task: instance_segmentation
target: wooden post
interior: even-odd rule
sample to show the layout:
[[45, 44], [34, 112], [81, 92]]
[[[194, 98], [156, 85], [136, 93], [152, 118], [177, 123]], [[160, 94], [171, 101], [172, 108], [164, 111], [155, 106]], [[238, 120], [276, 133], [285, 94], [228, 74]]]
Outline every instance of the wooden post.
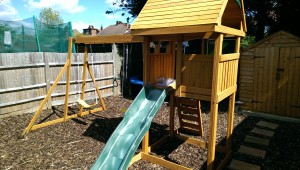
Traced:
[[170, 115], [169, 120], [169, 134], [171, 138], [172, 139], [174, 135], [174, 127], [175, 111], [175, 105], [174, 101], [175, 103], [174, 98], [175, 97], [174, 94], [176, 92], [171, 92], [170, 95], [170, 113], [169, 117]]
[[[87, 67], [88, 62], [87, 64], [88, 54], [88, 49], [86, 46], [84, 49], [84, 61], [83, 66], [82, 81], [81, 94], [80, 99], [83, 100], [84, 100], [85, 91], [86, 79], [86, 73], [87, 69], [88, 65]], [[78, 115], [80, 118], [82, 115], [83, 107], [81, 104], [80, 107]]]
[[182, 66], [183, 50], [182, 45], [183, 39], [182, 35], [178, 35], [177, 44], [176, 61], [176, 96], [180, 96], [180, 89], [182, 72]]
[[150, 46], [150, 41], [148, 36], [146, 36], [144, 37], [143, 48], [143, 81], [145, 86], [150, 80], [149, 75], [149, 69], [150, 65], [149, 62]]
[[[48, 57], [46, 57], [47, 55], [46, 56], [44, 52], [43, 51], [44, 64], [45, 62], [44, 72], [46, 87], [46, 91], [48, 92], [50, 90], [51, 86], [49, 78], [49, 75], [50, 69]], [[52, 107], [52, 101], [51, 96], [50, 96], [47, 102], [47, 109], [51, 109]]]
[[66, 82], [66, 92], [65, 96], [64, 109], [64, 121], [68, 120], [67, 119], [68, 109], [69, 93], [70, 85], [71, 67], [71, 62], [72, 50], [72, 46], [73, 42], [72, 38], [69, 38], [68, 51], [68, 59], [70, 63], [69, 64], [67, 69]]
[[146, 154], [150, 153], [149, 152], [149, 131], [147, 131], [142, 141], [142, 152]]
[[[226, 145], [228, 148], [231, 147], [231, 137], [233, 130], [234, 113], [235, 101], [235, 97], [236, 93], [234, 93], [230, 96], [229, 101], [228, 114], [228, 118], [227, 130], [226, 141]], [[239, 37], [237, 37], [235, 47], [235, 53], [239, 53], [240, 51], [240, 42], [241, 38]], [[234, 81], [238, 80], [237, 79], [237, 75], [238, 71], [235, 72], [236, 75], [232, 75], [235, 76]], [[233, 68], [236, 70], [239, 68]], [[234, 83], [236, 83], [235, 81]]]
[[211, 106], [210, 116], [209, 135], [208, 153], [207, 162], [207, 169], [210, 170], [214, 170], [213, 165], [215, 158], [216, 137], [217, 124], [218, 110], [218, 95], [217, 97], [218, 91], [218, 84], [220, 83], [219, 78], [219, 63], [222, 52], [223, 34], [220, 34], [218, 38], [215, 40], [214, 57], [213, 69], [212, 86]]

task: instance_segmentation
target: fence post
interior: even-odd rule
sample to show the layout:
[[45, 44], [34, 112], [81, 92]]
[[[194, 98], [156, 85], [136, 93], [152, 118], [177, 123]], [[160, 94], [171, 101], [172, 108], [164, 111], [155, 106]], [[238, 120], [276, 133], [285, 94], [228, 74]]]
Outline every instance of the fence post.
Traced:
[[38, 52], [41, 52], [39, 39], [38, 32], [36, 24], [36, 19], [34, 15], [33, 17], [34, 25], [36, 37], [37, 44]]
[[[43, 54], [44, 64], [45, 62], [44, 74], [46, 86], [46, 92], [45, 96], [50, 89], [51, 87], [49, 76], [50, 69], [49, 62], [47, 55], [46, 56], [45, 52], [41, 53]], [[47, 109], [52, 109], [52, 101], [51, 94], [47, 102]]]
[[23, 51], [25, 51], [25, 41], [24, 43], [25, 39], [25, 36], [24, 25], [22, 25], [22, 43]]
[[[73, 37], [74, 35], [73, 34], [72, 23], [70, 22], [68, 22], [69, 28], [69, 37]], [[76, 53], [75, 44], [73, 40], [72, 44], [73, 42], [72, 47], [72, 53]]]

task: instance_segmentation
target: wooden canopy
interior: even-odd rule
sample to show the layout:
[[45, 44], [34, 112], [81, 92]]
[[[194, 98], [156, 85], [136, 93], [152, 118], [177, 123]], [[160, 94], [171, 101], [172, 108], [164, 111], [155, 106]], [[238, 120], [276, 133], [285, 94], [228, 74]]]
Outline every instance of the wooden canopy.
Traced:
[[[219, 32], [227, 34], [232, 34], [235, 29], [234, 35], [245, 36], [246, 26], [244, 8], [243, 2], [239, 0], [193, 0], [189, 1], [183, 0], [148, 0], [146, 4], [135, 21], [131, 28], [132, 34], [139, 35], [173, 34], [175, 34], [205, 32]], [[243, 30], [240, 30], [241, 22]]]

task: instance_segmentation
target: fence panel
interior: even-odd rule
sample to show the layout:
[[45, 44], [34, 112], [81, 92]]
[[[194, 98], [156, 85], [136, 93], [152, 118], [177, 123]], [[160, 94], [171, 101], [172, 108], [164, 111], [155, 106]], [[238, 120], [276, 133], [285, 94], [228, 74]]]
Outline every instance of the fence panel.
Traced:
[[[0, 53], [0, 118], [12, 115], [31, 112], [35, 111], [52, 85], [64, 64], [67, 58], [67, 53], [43, 53], [33, 52], [31, 53]], [[91, 70], [94, 72], [94, 76], [103, 97], [113, 95], [114, 63], [113, 53], [94, 53], [89, 55], [89, 62]], [[71, 80], [71, 85], [69, 99], [70, 103], [76, 102], [80, 96], [82, 79], [83, 53], [76, 53], [72, 55]], [[50, 108], [56, 105], [60, 105], [64, 103], [66, 79], [66, 72], [62, 77], [47, 103], [47, 107]], [[85, 92], [86, 100], [93, 100], [97, 97], [91, 78], [88, 74]]]

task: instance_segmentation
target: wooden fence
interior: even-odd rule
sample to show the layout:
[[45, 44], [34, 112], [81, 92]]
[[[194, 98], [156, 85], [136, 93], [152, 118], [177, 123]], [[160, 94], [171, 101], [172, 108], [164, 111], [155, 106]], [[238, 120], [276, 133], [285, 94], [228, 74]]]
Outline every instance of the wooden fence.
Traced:
[[[37, 52], [35, 53], [0, 53], [0, 118], [13, 115], [31, 112], [35, 111], [47, 93], [64, 64], [67, 58], [67, 53], [47, 53]], [[89, 55], [89, 60], [90, 66], [94, 72], [95, 78], [101, 91], [102, 97], [113, 95], [114, 92], [119, 91], [119, 89], [114, 87], [115, 69], [115, 53], [94, 53]], [[77, 53], [72, 56], [71, 78], [71, 82], [69, 99], [70, 103], [75, 103], [80, 96], [82, 77], [83, 53]], [[66, 74], [65, 72], [51, 96], [51, 98], [47, 103], [47, 108], [54, 106], [63, 104], [65, 94]], [[86, 100], [96, 100], [97, 95], [96, 95], [92, 81], [88, 74], [85, 92]]]

